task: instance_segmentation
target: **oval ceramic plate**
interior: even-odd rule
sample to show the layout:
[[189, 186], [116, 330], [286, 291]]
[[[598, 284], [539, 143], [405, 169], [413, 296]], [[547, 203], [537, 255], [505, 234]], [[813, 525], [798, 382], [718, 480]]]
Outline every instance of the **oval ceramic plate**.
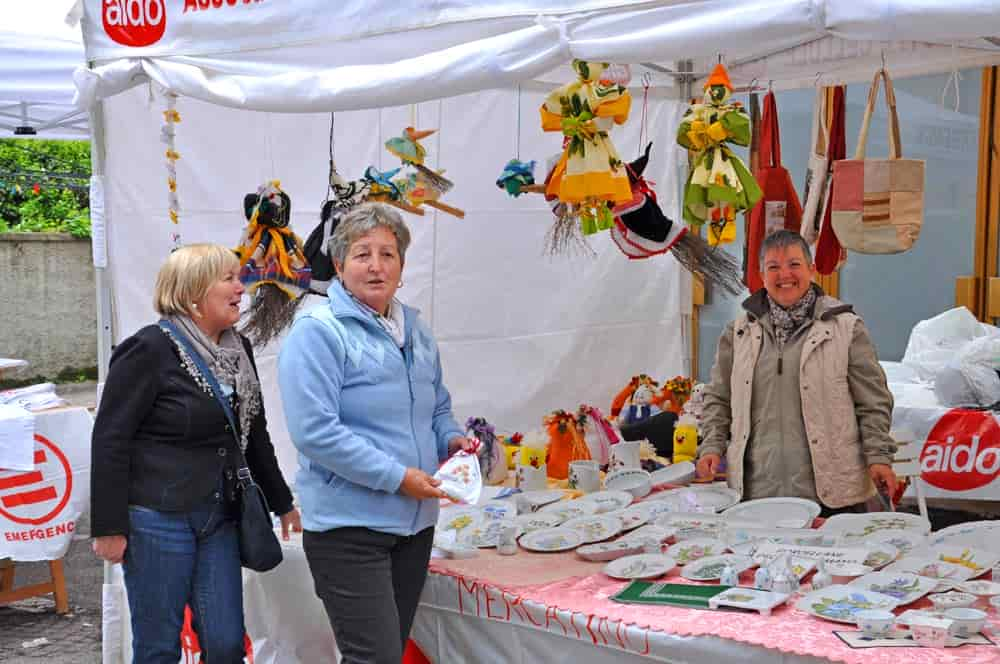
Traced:
[[581, 534], [577, 530], [561, 527], [538, 530], [526, 534], [520, 538], [519, 542], [522, 547], [530, 551], [541, 552], [558, 552], [574, 549], [583, 543]]
[[990, 597], [1000, 595], [1000, 583], [982, 580], [973, 580], [956, 584], [956, 588], [960, 591], [978, 596]]
[[538, 530], [555, 527], [563, 522], [562, 515], [550, 512], [539, 512], [537, 513], [529, 513], [518, 516], [515, 520], [524, 533], [532, 532]]
[[723, 571], [726, 566], [731, 566], [737, 575], [753, 566], [753, 562], [751, 558], [734, 554], [722, 554], [699, 559], [687, 565], [682, 569], [681, 574], [686, 579], [698, 581], [708, 581], [719, 580]]
[[919, 515], [897, 512], [872, 512], [874, 513], [844, 514], [839, 514], [829, 517], [820, 528], [825, 533], [829, 533], [838, 537], [842, 545], [849, 545], [876, 532], [886, 530], [900, 530], [915, 531], [921, 534], [927, 534], [930, 530], [930, 524]]
[[945, 528], [930, 535], [927, 542], [931, 545], [969, 546], [1000, 555], [1000, 521], [994, 520], [992, 521], [978, 521], [959, 524]]
[[660, 577], [675, 569], [676, 563], [672, 557], [659, 554], [640, 554], [620, 558], [606, 565], [603, 571], [608, 576], [619, 579], [646, 579]]
[[[721, 516], [713, 514], [676, 512], [670, 512], [657, 518], [654, 524], [677, 529], [675, 536], [678, 541], [699, 538], [721, 538], [725, 531], [725, 523]], [[663, 501], [653, 501], [659, 503]]]
[[780, 544], [793, 544], [803, 546], [816, 546], [821, 545], [822, 535], [819, 531], [812, 529], [784, 528], [776, 528], [762, 527], [756, 524], [739, 524], [727, 521], [724, 531], [724, 539], [730, 547], [759, 542], [772, 542]]
[[897, 601], [899, 605], [909, 604], [916, 601], [933, 590], [937, 584], [935, 580], [909, 573], [873, 572], [853, 580], [849, 585], [863, 588], [867, 590], [887, 595]]
[[455, 506], [457, 507], [441, 509], [436, 528], [442, 531], [455, 531], [460, 537], [470, 529], [476, 526], [484, 519], [480, 508], [471, 506]]
[[507, 526], [515, 523], [513, 519], [508, 520], [496, 519], [490, 519], [481, 521], [463, 534], [464, 541], [467, 545], [479, 548], [491, 548], [497, 546], [502, 530]]
[[620, 540], [613, 542], [605, 542], [581, 546], [575, 551], [578, 555], [587, 560], [599, 562], [608, 562], [625, 556], [638, 554], [642, 552], [642, 543]]
[[943, 562], [967, 568], [972, 572], [969, 578], [973, 578], [984, 574], [1000, 561], [1000, 557], [990, 552], [966, 546], [941, 544], [943, 545], [934, 545], [913, 551], [913, 555], [919, 557], [932, 557]]
[[866, 546], [873, 544], [886, 543], [896, 548], [898, 552], [897, 558], [907, 555], [914, 550], [926, 546], [927, 541], [927, 537], [915, 531], [905, 530], [882, 530], [874, 533], [862, 539], [861, 543]]
[[656, 470], [650, 474], [651, 483], [653, 487], [657, 487], [665, 485], [683, 486], [688, 484], [696, 477], [696, 469], [695, 464], [689, 461], [684, 461]]
[[548, 490], [536, 490], [523, 492], [519, 494], [515, 494], [516, 499], [527, 503], [537, 510], [541, 507], [555, 502], [561, 500], [566, 494], [563, 490], [553, 489]]
[[726, 551], [727, 547], [721, 540], [706, 538], [696, 538], [679, 542], [671, 546], [669, 550], [670, 555], [676, 560], [677, 564], [682, 566], [705, 557], [720, 555]]
[[647, 523], [652, 518], [654, 503], [636, 503], [621, 511], [609, 513], [619, 517], [622, 522], [622, 530], [631, 530]]
[[617, 516], [609, 514], [607, 515], [597, 515], [581, 517], [569, 520], [563, 523], [562, 527], [576, 530], [581, 533], [583, 543], [588, 544], [609, 539], [620, 532], [622, 525], [621, 519]]
[[588, 494], [578, 500], [583, 501], [590, 501], [596, 505], [596, 513], [600, 514], [623, 509], [631, 504], [634, 496], [626, 491], [614, 490], [605, 490]]
[[804, 596], [795, 604], [795, 608], [815, 616], [836, 622], [851, 623], [856, 623], [856, 613], [863, 610], [874, 609], [892, 610], [899, 604], [889, 596], [863, 589], [855, 586], [841, 585], [833, 585], [822, 589], [812, 591]]
[[676, 529], [649, 524], [640, 527], [621, 537], [617, 541], [626, 541], [640, 543], [649, 539], [653, 539], [662, 543], [675, 535]]
[[900, 558], [898, 549], [890, 544], [883, 542], [874, 542], [863, 540], [862, 545], [869, 551], [869, 555], [865, 559], [864, 564], [875, 569], [879, 569]]
[[661, 492], [651, 496], [648, 500], [664, 501], [673, 506], [675, 512], [719, 512], [736, 504], [739, 500], [739, 494], [730, 488], [723, 486], [707, 485], [709, 486], [693, 486]]
[[723, 516], [728, 520], [734, 520], [756, 522], [763, 525], [803, 529], [809, 527], [820, 512], [820, 506], [813, 501], [799, 498], [782, 497], [751, 500], [734, 505], [723, 512]]
[[604, 486], [607, 490], [628, 492], [632, 497], [639, 498], [646, 496], [650, 491], [651, 487], [650, 474], [645, 470], [630, 468], [623, 468], [612, 472], [607, 475], [604, 482]]
[[588, 516], [597, 513], [598, 509], [597, 503], [583, 499], [577, 499], [569, 501], [561, 501], [544, 506], [539, 513], [550, 513], [560, 515], [563, 521], [584, 516]]
[[899, 560], [883, 569], [887, 572], [908, 572], [943, 581], [961, 582], [971, 579], [975, 572], [967, 567], [941, 561], [929, 556], [917, 556], [912, 554]]

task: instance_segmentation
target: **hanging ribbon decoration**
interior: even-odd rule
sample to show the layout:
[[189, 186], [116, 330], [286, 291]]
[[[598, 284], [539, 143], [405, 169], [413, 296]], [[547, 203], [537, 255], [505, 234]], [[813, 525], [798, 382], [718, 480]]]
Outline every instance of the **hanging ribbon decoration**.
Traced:
[[[177, 183], [176, 162], [180, 157], [175, 145], [175, 125], [181, 121], [181, 117], [176, 108], [177, 95], [167, 92], [166, 97], [166, 109], [163, 113], [164, 123], [161, 129], [161, 141], [166, 144], [165, 158], [166, 162], [168, 195], [167, 193], [168, 209], [168, 215], [172, 223], [179, 224], [179, 215], [180, 209], [177, 191]], [[174, 232], [172, 236], [175, 247], [180, 246], [180, 232]]]

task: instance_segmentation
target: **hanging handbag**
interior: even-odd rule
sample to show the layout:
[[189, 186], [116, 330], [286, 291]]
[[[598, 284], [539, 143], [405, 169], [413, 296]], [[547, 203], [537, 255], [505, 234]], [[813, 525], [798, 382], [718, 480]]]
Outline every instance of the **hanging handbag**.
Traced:
[[[831, 224], [832, 198], [835, 194], [837, 185], [836, 179], [831, 178], [826, 190], [822, 204], [823, 216], [815, 251], [815, 263], [817, 271], [824, 275], [833, 274], [846, 260], [846, 254]], [[846, 86], [837, 86], [832, 89], [831, 116], [827, 155], [832, 165], [846, 157], [846, 134], [845, 130], [846, 118]]]
[[826, 89], [818, 86], [814, 104], [811, 134], [812, 140], [804, 186], [803, 209], [801, 228], [801, 236], [811, 245], [817, 241], [824, 211], [823, 204], [829, 182], [829, 161], [827, 153], [828, 132], [826, 120]]
[[755, 205], [750, 214], [750, 224], [747, 235], [747, 255], [745, 283], [751, 293], [763, 287], [759, 258], [760, 248], [766, 236], [777, 230], [783, 229], [799, 232], [802, 216], [802, 209], [791, 176], [781, 164], [780, 136], [774, 92], [768, 92], [764, 99], [759, 166], [754, 175], [764, 194], [762, 199]]
[[269, 571], [283, 561], [281, 546], [275, 533], [269, 508], [263, 492], [254, 481], [239, 442], [238, 428], [230, 405], [223, 395], [217, 379], [198, 352], [194, 350], [186, 336], [170, 321], [160, 320], [158, 325], [180, 343], [199, 371], [209, 384], [216, 399], [224, 411], [234, 438], [236, 452], [238, 456], [237, 493], [240, 510], [238, 527], [241, 564], [248, 569], [259, 572]]
[[[854, 159], [840, 161], [834, 164], [832, 215], [833, 227], [841, 243], [849, 249], [868, 254], [894, 254], [909, 250], [918, 239], [923, 219], [925, 164], [924, 160], [902, 159], [899, 124], [892, 81], [884, 68], [876, 72], [869, 93]], [[878, 94], [880, 77], [885, 83], [889, 130], [889, 159], [865, 159], [865, 145]]]

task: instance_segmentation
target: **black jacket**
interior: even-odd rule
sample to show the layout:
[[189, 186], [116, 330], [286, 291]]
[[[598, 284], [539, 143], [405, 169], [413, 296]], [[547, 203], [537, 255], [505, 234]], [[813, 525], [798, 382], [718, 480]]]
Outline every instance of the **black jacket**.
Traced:
[[[233, 499], [238, 449], [224, 411], [214, 396], [205, 392], [182, 366], [176, 346], [157, 325], [149, 325], [118, 345], [113, 353], [93, 431], [91, 482], [91, 530], [93, 537], [129, 533], [128, 505], [133, 504], [167, 512], [184, 512], [210, 504], [219, 496]], [[292, 495], [280, 472], [268, 433], [263, 407], [253, 422], [245, 455], [252, 475], [263, 491], [274, 514], [282, 514], [292, 509]], [[248, 340], [241, 338], [252, 363], [254, 357]]]

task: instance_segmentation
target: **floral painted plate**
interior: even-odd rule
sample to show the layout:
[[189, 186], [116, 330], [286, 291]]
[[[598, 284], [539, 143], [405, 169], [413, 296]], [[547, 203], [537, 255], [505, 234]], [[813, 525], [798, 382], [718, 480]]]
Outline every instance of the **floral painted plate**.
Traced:
[[580, 531], [563, 527], [556, 527], [547, 529], [537, 530], [526, 534], [520, 538], [519, 542], [522, 547], [530, 551], [543, 552], [558, 552], [574, 549], [582, 544], [583, 540]]
[[739, 494], [734, 490], [724, 486], [707, 485], [705, 486], [693, 486], [665, 491], [651, 496], [646, 500], [657, 501], [664, 501], [672, 506], [674, 512], [705, 512], [710, 513], [719, 512], [739, 503]]
[[992, 521], [978, 521], [959, 524], [945, 528], [930, 535], [927, 542], [933, 546], [941, 545], [962, 546], [972, 547], [1000, 555], [1000, 521], [994, 520]]
[[509, 525], [516, 522], [512, 520], [489, 519], [491, 520], [484, 520], [473, 526], [467, 532], [463, 532], [462, 540], [466, 545], [481, 548], [491, 548], [497, 546], [502, 530]]
[[676, 531], [673, 528], [663, 527], [656, 525], [648, 524], [638, 528], [619, 538], [617, 541], [624, 541], [641, 543], [647, 540], [652, 539], [662, 543], [674, 536]]
[[726, 546], [721, 540], [706, 538], [697, 538], [683, 541], [682, 541], [670, 547], [669, 551], [670, 555], [674, 557], [678, 565], [682, 566], [705, 557], [720, 555], [726, 551]]
[[907, 530], [881, 530], [861, 539], [861, 544], [865, 546], [883, 543], [888, 544], [896, 548], [898, 552], [897, 558], [907, 555], [914, 550], [926, 546], [927, 542], [927, 537], [915, 531]]
[[887, 595], [848, 585], [833, 585], [822, 589], [813, 591], [800, 598], [794, 607], [815, 616], [836, 622], [855, 623], [857, 612], [870, 609], [893, 610], [899, 603]]
[[623, 509], [629, 506], [633, 500], [633, 495], [626, 491], [610, 490], [605, 490], [588, 494], [577, 500], [582, 501], [592, 501], [596, 506], [596, 513], [600, 514]]
[[460, 537], [479, 524], [483, 519], [482, 510], [477, 507], [457, 507], [450, 509], [441, 509], [437, 525], [437, 530], [448, 531], [455, 531]]
[[860, 542], [869, 552], [864, 562], [865, 565], [875, 569], [879, 569], [893, 562], [899, 558], [899, 553], [898, 549], [890, 544], [883, 542], [872, 542], [864, 540]]
[[930, 523], [918, 515], [899, 512], [854, 513], [834, 515], [827, 519], [820, 529], [824, 532], [838, 537], [841, 545], [854, 545], [857, 540], [865, 538], [876, 532], [887, 530], [894, 530], [915, 531], [920, 534], [925, 535], [930, 532]]
[[819, 531], [812, 529], [784, 528], [771, 528], [752, 523], [746, 524], [731, 522], [727, 522], [725, 528], [724, 539], [730, 547], [742, 545], [749, 542], [773, 542], [781, 544], [792, 544], [810, 546], [820, 545], [824, 535]]
[[1000, 595], [1000, 583], [982, 580], [972, 580], [956, 584], [956, 588], [960, 591], [978, 596], [987, 597], [991, 597]]
[[723, 554], [702, 558], [690, 563], [682, 569], [681, 574], [686, 579], [698, 581], [710, 581], [719, 580], [723, 571], [727, 565], [732, 567], [734, 571], [738, 574], [753, 566], [753, 560], [747, 557], [733, 554]]
[[654, 504], [650, 503], [636, 503], [621, 511], [609, 513], [621, 518], [622, 523], [622, 530], [630, 530], [646, 524], [650, 520], [653, 513]]
[[560, 525], [563, 521], [562, 515], [549, 512], [539, 512], [537, 513], [527, 513], [516, 517], [515, 522], [522, 529], [523, 533], [527, 533], [547, 528], [552, 528]]
[[721, 538], [725, 530], [725, 521], [720, 515], [700, 513], [671, 512], [657, 518], [654, 524], [666, 527], [675, 528], [677, 532], [675, 536], [678, 541], [699, 538]]
[[943, 562], [964, 567], [972, 571], [970, 578], [977, 577], [987, 572], [1000, 561], [1000, 557], [989, 552], [974, 548], [957, 545], [932, 545], [932, 546], [914, 551], [914, 555], [920, 557], [931, 557]]
[[907, 572], [943, 581], [961, 582], [971, 579], [975, 571], [967, 567], [941, 561], [931, 557], [911, 555], [889, 565], [883, 571], [892, 573]]
[[622, 527], [622, 520], [617, 516], [610, 514], [581, 517], [563, 522], [562, 527], [576, 530], [580, 532], [584, 543], [588, 544], [607, 540], [620, 532]]
[[908, 604], [916, 601], [933, 590], [937, 584], [936, 580], [910, 573], [872, 572], [854, 580], [849, 585], [863, 588], [863, 589], [887, 595], [897, 601], [898, 605]]
[[641, 554], [619, 558], [606, 565], [603, 571], [608, 576], [618, 579], [645, 579], [656, 578], [667, 574], [676, 568], [677, 562], [670, 556], [659, 554]]
[[746, 501], [730, 507], [724, 511], [723, 515], [727, 520], [755, 522], [764, 525], [789, 528], [808, 528], [820, 511], [820, 506], [813, 501], [799, 498], [785, 497], [773, 497]]
[[594, 544], [590, 544], [579, 547], [576, 552], [579, 556], [587, 560], [601, 562], [608, 562], [626, 556], [642, 553], [643, 546], [641, 542], [632, 542], [621, 540], [613, 542], [605, 542]]
[[650, 479], [653, 487], [668, 485], [674, 485], [679, 486], [688, 484], [696, 477], [696, 469], [695, 464], [689, 461], [683, 461], [660, 469], [655, 471], [650, 474]]
[[578, 499], [569, 501], [561, 501], [544, 506], [538, 513], [542, 513], [559, 515], [565, 521], [572, 519], [595, 514], [598, 510], [598, 504], [585, 499]]

